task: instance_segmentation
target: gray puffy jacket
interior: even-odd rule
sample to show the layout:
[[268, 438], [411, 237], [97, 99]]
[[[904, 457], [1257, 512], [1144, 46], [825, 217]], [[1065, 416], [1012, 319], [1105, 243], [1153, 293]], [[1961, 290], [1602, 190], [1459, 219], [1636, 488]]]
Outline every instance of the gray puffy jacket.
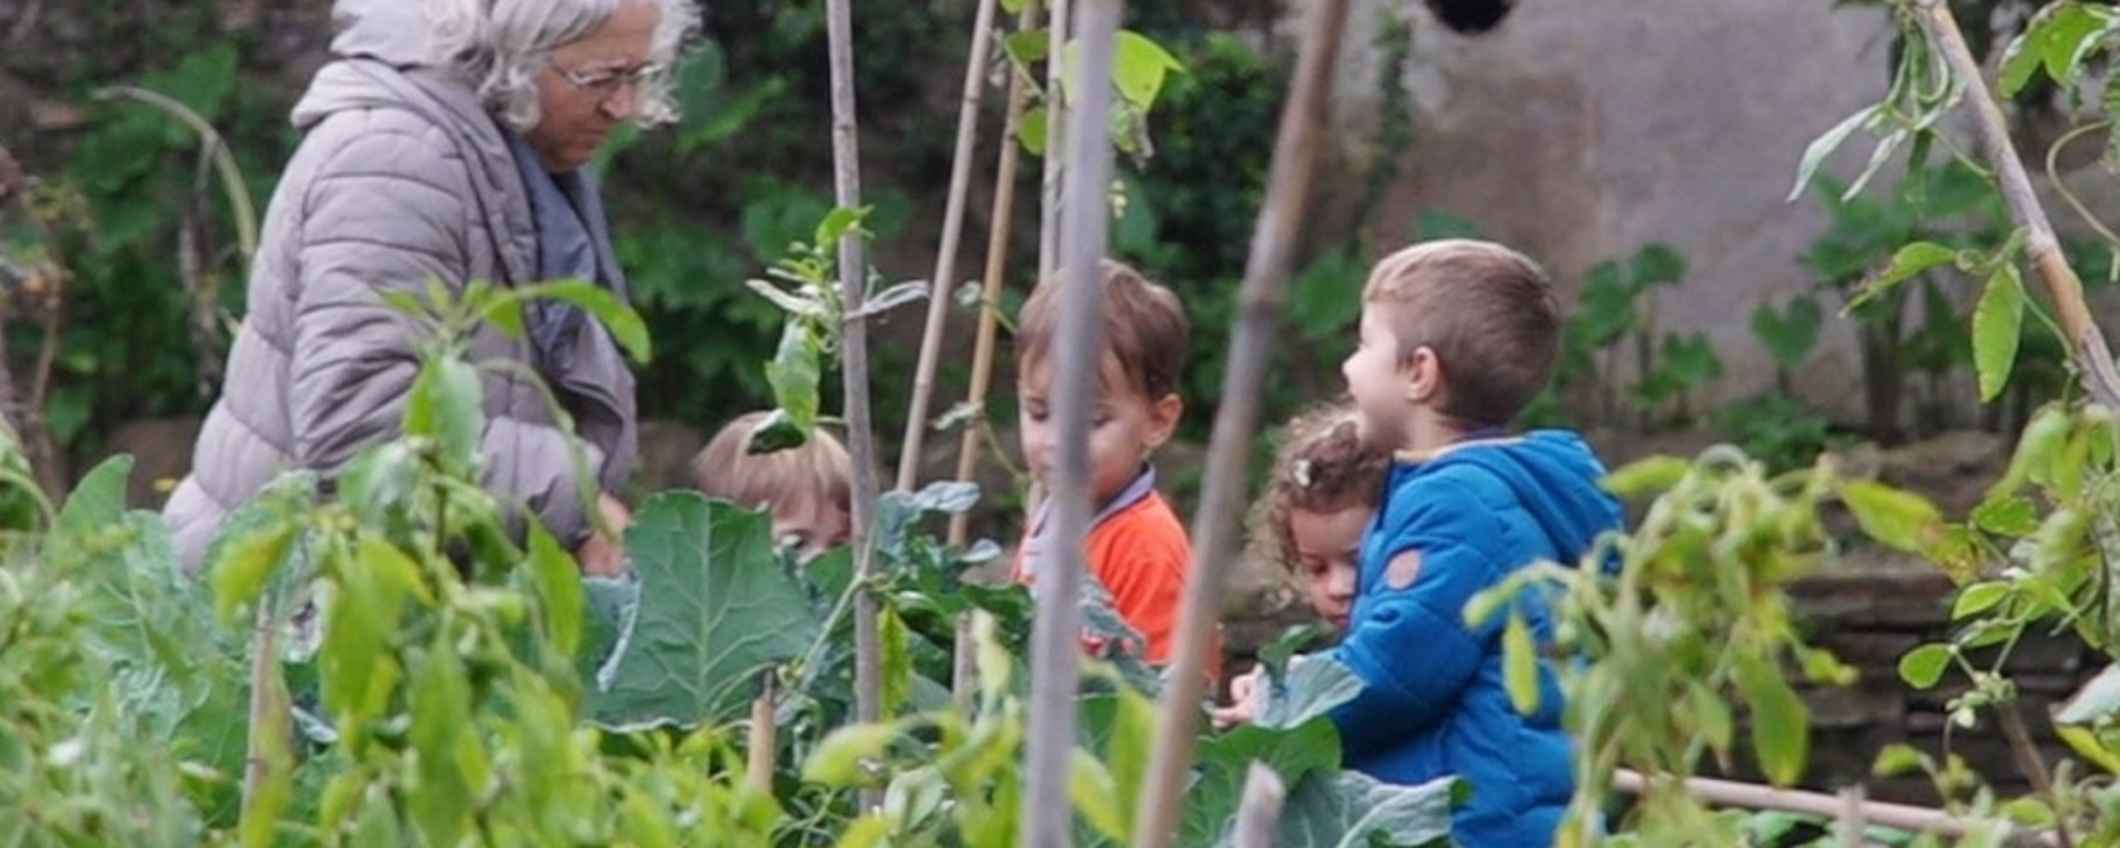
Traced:
[[[431, 277], [459, 289], [469, 280], [529, 283], [536, 264], [536, 234], [528, 199], [504, 136], [467, 85], [443, 69], [427, 67], [419, 3], [397, 0], [339, 0], [333, 12], [341, 31], [332, 48], [338, 59], [320, 70], [292, 115], [304, 137], [270, 201], [248, 287], [248, 310], [233, 346], [222, 394], [204, 422], [192, 468], [164, 508], [186, 568], [196, 570], [224, 518], [282, 471], [303, 467], [331, 476], [359, 451], [398, 433], [405, 398], [417, 371], [417, 327], [381, 302], [381, 290], [424, 291]], [[536, 515], [565, 543], [585, 539], [589, 527], [565, 437], [537, 388], [515, 377], [484, 375], [484, 485], [505, 503]], [[615, 491], [637, 455], [634, 380], [610, 335], [590, 319], [562, 361], [544, 363], [541, 371], [566, 404], [601, 488]], [[488, 328], [471, 344], [473, 361], [507, 358], [536, 367], [530, 346]]]

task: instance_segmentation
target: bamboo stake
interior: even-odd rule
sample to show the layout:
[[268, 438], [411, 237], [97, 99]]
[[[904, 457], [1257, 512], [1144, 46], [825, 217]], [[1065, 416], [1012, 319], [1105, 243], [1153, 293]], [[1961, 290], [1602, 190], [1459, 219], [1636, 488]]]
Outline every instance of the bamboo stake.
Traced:
[[1915, 0], [1921, 24], [1964, 85], [1977, 120], [1985, 154], [1996, 173], [2013, 219], [2027, 230], [2025, 252], [2054, 300], [2058, 320], [2071, 343], [2070, 351], [2087, 389], [2099, 403], [2120, 411], [2120, 374], [2103, 334], [2095, 322], [2084, 297], [2081, 282], [2070, 267], [2010, 137], [2005, 117], [1989, 90], [1948, 4], [1937, 0]]
[[1333, 69], [1347, 18], [1348, 0], [1317, 0], [1310, 7], [1291, 96], [1282, 113], [1267, 189], [1252, 243], [1209, 453], [1203, 493], [1192, 528], [1195, 552], [1183, 601], [1173, 665], [1161, 706], [1156, 743], [1136, 813], [1134, 838], [1137, 848], [1166, 848], [1174, 837], [1191, 765], [1210, 651], [1229, 562], [1235, 558], [1248, 459], [1275, 326], [1285, 295], [1290, 254], [1297, 239], [1333, 87]]
[[[876, 493], [874, 445], [870, 419], [866, 328], [861, 320], [847, 321], [841, 343], [845, 414], [854, 479], [851, 521], [851, 543], [858, 554], [855, 580], [864, 582], [873, 572], [873, 549], [865, 542], [873, 520]], [[836, 203], [843, 208], [858, 208], [861, 203], [853, 69], [850, 0], [827, 0], [827, 7]], [[856, 720], [862, 723], [877, 722], [881, 717], [881, 668], [876, 603], [868, 591], [857, 592], [855, 615], [856, 657]], [[845, 313], [858, 315], [866, 286], [861, 235], [850, 230], [839, 242], [839, 270]], [[863, 807], [875, 807], [882, 801], [874, 790], [864, 793]]]
[[1058, 428], [1057, 466], [1052, 488], [1052, 534], [1035, 565], [1037, 604], [1032, 651], [1031, 697], [1019, 844], [1040, 848], [1067, 847], [1072, 817], [1069, 790], [1081, 648], [1083, 545], [1089, 527], [1092, 496], [1088, 444], [1090, 410], [1097, 401], [1097, 364], [1101, 349], [1100, 305], [1104, 298], [1098, 270], [1106, 245], [1108, 208], [1101, 198], [1112, 164], [1108, 114], [1111, 96], [1111, 65], [1122, 0], [1087, 0], [1081, 10], [1081, 57], [1074, 91], [1078, 99], [1070, 121], [1062, 248], [1065, 253], [1057, 347], [1051, 369]]
[[1070, 0], [1050, 0], [1045, 98], [1047, 136], [1042, 159], [1042, 196], [1038, 278], [1041, 282], [1051, 278], [1056, 271], [1060, 241], [1064, 143], [1062, 129], [1069, 126], [1066, 119], [1068, 112], [1062, 81], [1065, 51], [1069, 33]]
[[900, 455], [896, 489], [910, 491], [917, 484], [943, 331], [946, 321], [975, 144], [996, 0], [979, 0], [970, 52], [966, 68], [950, 182], [934, 273], [930, 282], [928, 309]]
[[1286, 793], [1284, 784], [1272, 769], [1254, 760], [1249, 767], [1241, 803], [1236, 816], [1233, 838], [1234, 848], [1272, 848]]
[[[1684, 780], [1684, 791], [1713, 806], [1790, 812], [1838, 820], [1849, 808], [1849, 800], [1840, 796], [1701, 777], [1691, 777]], [[1984, 822], [1956, 817], [1945, 811], [1888, 802], [1856, 800], [1862, 819], [1869, 823], [1917, 833], [1933, 833], [1950, 838], [1962, 837]], [[1647, 792], [1649, 781], [1640, 772], [1621, 768], [1614, 773], [1613, 786], [1616, 791], [1638, 796]], [[2009, 844], [2052, 845], [2052, 838], [2014, 829]]]
[[[976, 419], [985, 419], [984, 405], [990, 392], [999, 330], [1000, 294], [1011, 237], [1020, 147], [1016, 140], [1028, 95], [1025, 74], [1011, 62], [1008, 108], [1001, 143], [982, 283], [983, 289], [973, 359], [973, 370], [966, 398], [981, 407]], [[968, 707], [977, 668], [971, 646], [970, 615], [964, 615], [957, 622], [952, 688], [960, 707]], [[955, 480], [972, 481], [980, 454], [983, 431], [976, 421], [967, 423], [961, 436]], [[959, 512], [949, 518], [947, 544], [960, 547], [968, 542], [970, 514]], [[1027, 31], [1037, 23], [1037, 2], [1025, 2], [1017, 22], [1017, 31]]]
[[777, 752], [777, 727], [775, 719], [775, 675], [769, 672], [762, 675], [762, 690], [752, 705], [748, 741], [746, 778], [749, 785], [762, 793], [771, 795]]

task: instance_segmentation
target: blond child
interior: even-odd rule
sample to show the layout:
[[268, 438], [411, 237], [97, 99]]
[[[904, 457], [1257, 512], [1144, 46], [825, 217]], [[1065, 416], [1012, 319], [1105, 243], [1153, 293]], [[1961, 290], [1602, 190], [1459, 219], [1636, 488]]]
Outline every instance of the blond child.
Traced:
[[[1150, 663], [1162, 664], [1170, 658], [1191, 552], [1185, 529], [1157, 488], [1151, 454], [1171, 439], [1185, 406], [1177, 393], [1190, 326], [1176, 295], [1122, 263], [1105, 259], [1099, 269], [1102, 297], [1103, 349], [1099, 359], [1097, 404], [1090, 417], [1089, 452], [1094, 518], [1084, 549], [1090, 571], [1111, 595], [1117, 612], [1146, 641], [1140, 650]], [[1053, 418], [1053, 349], [1059, 317], [1060, 286], [1050, 282], [1036, 289], [1018, 316], [1017, 363], [1021, 449], [1032, 476], [1048, 484], [1056, 461], [1056, 428]], [[1031, 584], [1046, 530], [1049, 503], [1032, 516], [1016, 560], [1015, 578]], [[1092, 643], [1087, 646], [1097, 654], [1111, 647]]]
[[848, 452], [837, 439], [820, 428], [802, 446], [761, 454], [749, 454], [746, 448], [755, 429], [766, 420], [768, 412], [753, 412], [741, 416], [725, 425], [691, 463], [693, 482], [704, 495], [748, 507], [770, 510], [776, 544], [793, 549], [803, 562], [848, 541], [851, 531], [852, 464]]

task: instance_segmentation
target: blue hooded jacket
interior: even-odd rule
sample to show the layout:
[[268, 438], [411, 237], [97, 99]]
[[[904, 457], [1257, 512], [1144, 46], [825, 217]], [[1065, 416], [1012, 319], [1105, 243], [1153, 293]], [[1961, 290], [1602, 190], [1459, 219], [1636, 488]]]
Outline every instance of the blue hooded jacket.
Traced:
[[[1537, 431], [1522, 437], [1461, 443], [1426, 461], [1393, 463], [1382, 507], [1364, 537], [1358, 591], [1348, 632], [1333, 653], [1366, 683], [1359, 695], [1330, 713], [1341, 734], [1347, 766], [1386, 782], [1411, 785], [1453, 774], [1472, 784], [1473, 798], [1453, 816], [1457, 841], [1473, 848], [1550, 845], [1573, 790], [1572, 743], [1562, 727], [1562, 696], [1549, 662], [1541, 661], [1539, 709], [1526, 717], [1515, 710], [1504, 687], [1501, 634], [1508, 616], [1499, 613], [1477, 628], [1468, 627], [1462, 613], [1468, 599], [1520, 568], [1543, 560], [1574, 566], [1600, 533], [1622, 527], [1623, 507], [1598, 485], [1606, 470], [1579, 436], [1566, 431]], [[1552, 610], [1537, 592], [1529, 592], [1516, 605], [1540, 645], [1552, 642]], [[1410, 585], [1394, 589], [1384, 577], [1388, 563], [1406, 551], [1419, 551], [1421, 566]]]

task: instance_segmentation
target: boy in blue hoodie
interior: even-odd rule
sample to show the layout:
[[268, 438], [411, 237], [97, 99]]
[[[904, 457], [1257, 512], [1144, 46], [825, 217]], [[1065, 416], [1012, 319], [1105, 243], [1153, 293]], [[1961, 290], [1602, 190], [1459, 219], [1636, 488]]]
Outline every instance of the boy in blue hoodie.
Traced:
[[[1333, 654], [1363, 680], [1361, 694], [1329, 713], [1341, 735], [1346, 765], [1389, 783], [1414, 784], [1452, 774], [1472, 784], [1472, 800], [1453, 817], [1457, 841], [1476, 848], [1550, 845], [1573, 791], [1571, 741], [1561, 726], [1562, 697], [1551, 669], [1542, 667], [1538, 712], [1520, 715], [1505, 692], [1500, 634], [1506, 615], [1469, 628], [1462, 613], [1468, 599], [1539, 560], [1575, 564], [1599, 534], [1622, 526], [1622, 507], [1598, 485], [1606, 471], [1584, 442], [1570, 431], [1540, 431], [1509, 438], [1502, 430], [1548, 381], [1558, 355], [1559, 313], [1542, 269], [1518, 252], [1487, 242], [1452, 240], [1416, 244], [1381, 261], [1364, 286], [1359, 348], [1343, 365], [1364, 439], [1394, 454], [1382, 506], [1365, 533], [1350, 627]], [[1530, 592], [1517, 604], [1539, 642], [1551, 643], [1551, 608]]]

